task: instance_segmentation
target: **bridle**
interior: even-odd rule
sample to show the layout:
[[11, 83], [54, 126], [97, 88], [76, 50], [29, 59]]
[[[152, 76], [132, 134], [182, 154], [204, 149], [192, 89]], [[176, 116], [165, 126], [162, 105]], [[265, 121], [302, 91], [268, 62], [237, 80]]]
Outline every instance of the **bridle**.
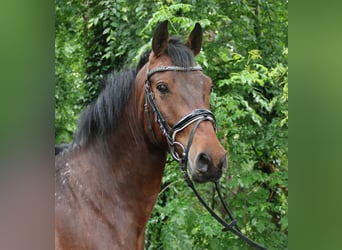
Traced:
[[[187, 172], [188, 160], [188, 155], [196, 129], [197, 129], [201, 122], [210, 120], [216, 132], [216, 122], [214, 114], [210, 111], [206, 109], [196, 109], [192, 111], [179, 120], [173, 127], [170, 126], [161, 113], [156, 103], [151, 86], [150, 77], [154, 74], [159, 72], [174, 71], [182, 72], [203, 71], [200, 66], [189, 67], [169, 66], [163, 66], [150, 70], [148, 61], [147, 65], [145, 85], [145, 102], [144, 107], [148, 128], [156, 145], [161, 147], [154, 132], [150, 116], [149, 106], [151, 107], [154, 117], [154, 119], [159, 125], [160, 130], [162, 134], [166, 139], [171, 156], [180, 164], [184, 179], [188, 185], [193, 191], [198, 199], [213, 217], [224, 227], [222, 231], [231, 231], [250, 245], [256, 249], [267, 250], [266, 248], [250, 239], [242, 233], [231, 213], [224, 201], [220, 191], [220, 187], [217, 181], [215, 183], [215, 187], [222, 205], [232, 222], [228, 223], [213, 211], [198, 193], [194, 185]], [[176, 140], [176, 135], [190, 125], [193, 124], [186, 146], [182, 144]], [[182, 152], [180, 156], [176, 150], [176, 146], [180, 147]]]
[[[168, 123], [164, 118], [159, 109], [155, 101], [154, 94], [151, 88], [150, 77], [154, 74], [158, 72], [173, 71], [188, 72], [193, 71], [200, 71], [203, 69], [200, 66], [184, 68], [186, 67], [168, 66], [164, 66], [156, 68], [150, 71], [149, 68], [149, 64], [147, 64], [147, 69], [145, 85], [145, 101], [144, 108], [148, 125], [148, 128], [152, 135], [154, 142], [159, 145], [157, 138], [153, 129], [150, 117], [149, 108], [149, 104], [153, 112], [155, 120], [159, 125], [160, 130], [166, 139], [169, 149], [171, 155], [177, 162], [181, 163], [186, 153], [186, 147], [176, 140], [176, 135], [187, 127], [194, 123], [199, 123], [205, 120], [211, 121], [215, 129], [216, 127], [216, 123], [215, 118], [212, 112], [206, 109], [196, 109], [186, 115], [182, 118], [172, 127]], [[176, 146], [180, 146], [182, 153], [180, 156], [176, 151]]]

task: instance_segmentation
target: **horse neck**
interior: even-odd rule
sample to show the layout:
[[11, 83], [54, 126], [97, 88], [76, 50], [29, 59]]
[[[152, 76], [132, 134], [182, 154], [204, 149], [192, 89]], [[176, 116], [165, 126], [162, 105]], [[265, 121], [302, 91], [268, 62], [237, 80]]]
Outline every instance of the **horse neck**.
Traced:
[[[141, 93], [144, 93], [143, 83], [136, 83], [136, 86], [123, 114], [118, 126], [111, 136], [106, 137], [107, 141], [104, 148], [102, 142], [96, 141], [88, 146], [82, 153], [85, 157], [84, 164], [80, 164], [92, 179], [92, 183], [95, 185], [94, 192], [87, 192], [91, 199], [97, 199], [99, 193], [105, 193], [112, 204], [119, 204], [124, 209], [130, 209], [139, 208], [138, 214], [146, 214], [147, 218], [141, 218], [147, 220], [153, 208], [159, 192], [166, 159], [166, 152], [159, 149], [152, 145], [145, 133], [144, 126], [144, 115], [143, 111], [144, 103]], [[145, 213], [140, 209], [146, 210]]]

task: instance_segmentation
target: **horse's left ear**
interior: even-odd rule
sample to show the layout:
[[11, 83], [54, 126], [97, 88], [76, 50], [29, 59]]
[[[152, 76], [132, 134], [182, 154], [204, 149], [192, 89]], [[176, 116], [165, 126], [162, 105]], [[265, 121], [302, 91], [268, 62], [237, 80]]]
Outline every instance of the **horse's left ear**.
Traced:
[[202, 44], [202, 40], [203, 34], [202, 29], [199, 23], [196, 23], [194, 28], [191, 32], [186, 43], [186, 44], [189, 48], [193, 50], [195, 56], [200, 52]]

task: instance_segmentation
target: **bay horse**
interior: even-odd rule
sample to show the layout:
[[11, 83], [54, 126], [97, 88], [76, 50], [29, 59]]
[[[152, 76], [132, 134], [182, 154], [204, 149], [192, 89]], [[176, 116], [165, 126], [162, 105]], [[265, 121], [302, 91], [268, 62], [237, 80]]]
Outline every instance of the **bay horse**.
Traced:
[[159, 193], [168, 152], [178, 161], [187, 160], [192, 180], [197, 182], [218, 181], [227, 165], [226, 153], [215, 134], [215, 117], [209, 110], [209, 98], [212, 85], [211, 79], [205, 75], [195, 61], [195, 56], [201, 51], [202, 37], [202, 28], [197, 22], [184, 45], [178, 38], [169, 37], [168, 28], [168, 21], [164, 21], [157, 28], [153, 36], [151, 52], [142, 59], [136, 68], [126, 72], [113, 74], [108, 77], [104, 87], [97, 98], [81, 113], [77, 129], [72, 142], [57, 149], [55, 161], [55, 249], [118, 249], [123, 250], [144, 249], [145, 228]]

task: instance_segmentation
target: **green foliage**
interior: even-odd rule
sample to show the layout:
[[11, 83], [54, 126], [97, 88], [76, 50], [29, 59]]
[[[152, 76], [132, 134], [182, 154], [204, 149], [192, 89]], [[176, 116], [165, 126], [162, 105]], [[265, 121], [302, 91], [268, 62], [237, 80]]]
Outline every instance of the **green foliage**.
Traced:
[[67, 142], [71, 140], [76, 127], [77, 116], [83, 107], [84, 97], [87, 96], [83, 80], [85, 71], [84, 70], [85, 50], [83, 41], [85, 35], [79, 32], [83, 25], [83, 20], [79, 12], [79, 3], [76, 4], [66, 0], [60, 0], [56, 2], [56, 27], [55, 50], [56, 61], [55, 65], [56, 83], [55, 98], [56, 102], [55, 121], [55, 135], [57, 143]]
[[[219, 139], [229, 153], [229, 168], [221, 180], [223, 194], [244, 233], [253, 239], [271, 249], [287, 249], [288, 228], [288, 98], [287, 1], [234, 0], [229, 2], [218, 0], [208, 2], [203, 0], [187, 1], [168, 0], [161, 2], [148, 1], [112, 0], [88, 2], [72, 0], [58, 0], [56, 6], [56, 143], [70, 141], [75, 128], [77, 116], [86, 103], [92, 100], [99, 90], [101, 81], [107, 72], [113, 69], [118, 71], [130, 63], [137, 63], [141, 54], [150, 48], [151, 36], [157, 24], [166, 19], [170, 19], [170, 33], [185, 39], [196, 22], [200, 23], [204, 30], [203, 48], [197, 59], [207, 75], [212, 78], [215, 88], [211, 96], [211, 107], [215, 114], [217, 121]], [[168, 160], [159, 198], [146, 230], [146, 249], [247, 249], [246, 244], [230, 233], [221, 232], [221, 227], [204, 209], [183, 181], [179, 167], [172, 161]], [[210, 184], [196, 185], [207, 202], [221, 214], [222, 210]]]

